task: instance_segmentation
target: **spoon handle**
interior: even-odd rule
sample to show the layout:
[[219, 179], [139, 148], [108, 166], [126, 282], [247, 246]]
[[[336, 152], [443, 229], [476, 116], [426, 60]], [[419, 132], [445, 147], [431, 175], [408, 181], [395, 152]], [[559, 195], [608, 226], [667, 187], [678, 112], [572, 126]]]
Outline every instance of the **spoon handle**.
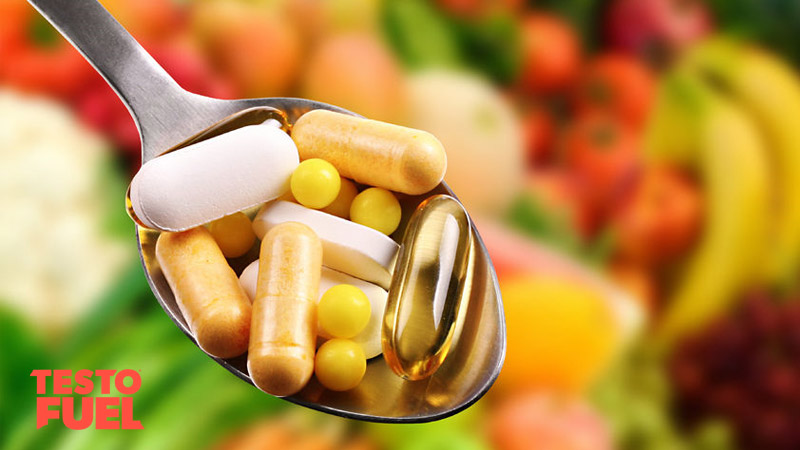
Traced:
[[28, 0], [72, 45], [76, 47], [103, 77], [125, 103], [136, 122], [142, 141], [143, 161], [149, 160], [158, 153], [179, 142], [197, 130], [206, 125], [206, 105], [218, 101], [184, 91], [169, 75], [119, 23], [95, 0]]

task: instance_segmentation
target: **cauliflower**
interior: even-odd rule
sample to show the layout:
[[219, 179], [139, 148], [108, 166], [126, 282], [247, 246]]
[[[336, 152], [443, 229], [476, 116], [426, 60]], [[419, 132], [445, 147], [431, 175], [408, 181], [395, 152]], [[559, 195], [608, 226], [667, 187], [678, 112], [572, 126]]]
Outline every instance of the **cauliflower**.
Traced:
[[44, 99], [28, 97], [0, 88], [0, 218], [0, 304], [10, 306], [52, 336], [61, 333], [105, 291], [124, 267], [131, 262], [135, 250], [130, 241], [111, 236], [103, 230], [103, 225], [111, 213], [109, 203], [103, 193], [109, 189], [102, 175], [109, 161], [108, 145], [102, 138], [82, 127], [65, 107]]

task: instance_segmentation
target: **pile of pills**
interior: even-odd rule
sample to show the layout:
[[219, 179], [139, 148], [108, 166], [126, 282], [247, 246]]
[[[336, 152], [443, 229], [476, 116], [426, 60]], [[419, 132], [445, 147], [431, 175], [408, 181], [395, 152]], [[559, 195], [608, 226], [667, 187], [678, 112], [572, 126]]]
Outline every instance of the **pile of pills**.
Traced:
[[[446, 168], [446, 155], [439, 141], [427, 132], [318, 109], [299, 117], [290, 134], [269, 124], [247, 126], [147, 161], [130, 185], [130, 208], [138, 224], [162, 231], [156, 245], [156, 259], [199, 346], [213, 357], [230, 358], [247, 353], [247, 367], [253, 383], [263, 391], [282, 397], [298, 393], [314, 375], [327, 390], [344, 391], [357, 387], [366, 373], [367, 360], [383, 353], [391, 354], [391, 366], [402, 377], [416, 379], [430, 375], [446, 356], [460, 304], [469, 291], [467, 276], [471, 242], [468, 215], [453, 197], [433, 196], [413, 213], [402, 247], [390, 236], [398, 229], [403, 213], [397, 194], [421, 195], [441, 184]], [[411, 286], [421, 274], [431, 272], [436, 279], [418, 281], [447, 323], [439, 323], [421, 353], [436, 355], [436, 362], [425, 361], [426, 373], [412, 371], [398, 360], [416, 353], [390, 347], [409, 344], [398, 324], [383, 323], [388, 299], [393, 320], [406, 321], [419, 315], [420, 291]], [[247, 257], [255, 245], [260, 245], [258, 255], [238, 277], [227, 260]], [[242, 211], [262, 205], [253, 220]], [[415, 247], [436, 243], [434, 250], [415, 251]], [[417, 236], [422, 231], [435, 236]]]

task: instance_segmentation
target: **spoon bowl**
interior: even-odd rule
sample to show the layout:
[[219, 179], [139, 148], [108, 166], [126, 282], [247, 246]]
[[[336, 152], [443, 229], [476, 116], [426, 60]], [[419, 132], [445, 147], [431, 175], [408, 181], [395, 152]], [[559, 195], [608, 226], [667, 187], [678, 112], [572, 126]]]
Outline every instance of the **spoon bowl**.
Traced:
[[[160, 67], [96, 0], [28, 0], [31, 4], [69, 40], [105, 78], [130, 110], [141, 135], [143, 163], [163, 153], [243, 126], [261, 123], [281, 110], [288, 124], [293, 124], [302, 114], [315, 109], [326, 109], [348, 114], [354, 114], [341, 108], [310, 100], [291, 98], [272, 98], [233, 100], [222, 100], [205, 97], [185, 91]], [[441, 419], [465, 409], [487, 392], [500, 372], [505, 354], [505, 326], [502, 304], [494, 268], [477, 231], [472, 224], [476, 248], [472, 282], [464, 322], [456, 332], [450, 352], [441, 367], [429, 378], [418, 381], [407, 381], [394, 374], [381, 356], [368, 361], [366, 374], [358, 387], [345, 393], [325, 390], [314, 378], [300, 393], [284, 399], [306, 407], [347, 418], [380, 422], [423, 422]], [[192, 335], [155, 257], [155, 244], [160, 232], [137, 226], [136, 230], [141, 260], [147, 280], [158, 302], [178, 327], [194, 342]], [[243, 380], [252, 383], [247, 371], [247, 359], [245, 355], [231, 359], [212, 359]], [[455, 195], [444, 182], [423, 196], [400, 196], [404, 212], [410, 212], [427, 197], [436, 194]], [[230, 261], [238, 275], [255, 257], [255, 248], [249, 254]], [[403, 235], [404, 221], [396, 235]], [[254, 395], [265, 395], [254, 390]]]

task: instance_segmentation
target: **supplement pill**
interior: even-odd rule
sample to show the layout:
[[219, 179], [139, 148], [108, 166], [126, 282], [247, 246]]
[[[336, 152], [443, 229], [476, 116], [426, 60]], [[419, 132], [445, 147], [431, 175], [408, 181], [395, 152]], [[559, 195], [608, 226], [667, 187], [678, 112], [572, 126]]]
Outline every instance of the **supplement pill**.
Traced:
[[239, 356], [247, 350], [251, 318], [251, 308], [250, 303], [235, 274], [208, 230], [202, 226], [182, 232], [173, 233], [165, 232], [160, 235], [156, 244], [156, 256], [166, 279], [174, 294], [182, 314], [201, 349], [213, 356], [224, 358]]
[[341, 179], [335, 167], [326, 161], [317, 158], [313, 158], [301, 162], [291, 175], [290, 184], [292, 195], [300, 204], [309, 208], [320, 209], [330, 205], [338, 196], [341, 184]]
[[181, 231], [201, 225], [278, 197], [288, 191], [290, 176], [298, 165], [299, 159], [295, 144], [283, 130], [267, 125], [253, 125], [241, 128], [160, 156], [145, 163], [134, 177], [129, 190], [129, 211], [134, 219], [144, 227], [168, 231]]
[[341, 284], [328, 289], [322, 296], [318, 304], [318, 322], [320, 329], [329, 335], [339, 338], [349, 339], [359, 334], [365, 327], [369, 321], [371, 313], [370, 301], [364, 292], [352, 285], [346, 284]]
[[341, 180], [339, 193], [335, 200], [330, 205], [320, 210], [344, 219], [350, 219], [350, 210], [353, 199], [357, 196], [358, 191], [354, 183], [348, 179], [340, 177]]
[[396, 197], [390, 192], [381, 188], [369, 188], [357, 195], [351, 204], [350, 217], [353, 222], [369, 227], [388, 235], [392, 234], [397, 228], [400, 222], [402, 214], [402, 209]]
[[252, 225], [248, 217], [242, 211], [237, 213], [217, 219], [209, 224], [208, 228], [226, 258], [236, 258], [245, 254], [254, 244], [256, 237], [252, 229]]
[[352, 179], [359, 183], [413, 195], [426, 193], [438, 185], [444, 177], [447, 158], [442, 144], [430, 133], [400, 126], [324, 110], [313, 110], [300, 117], [293, 127], [292, 137], [297, 145], [301, 159], [320, 158], [332, 163], [342, 176]]
[[315, 374], [320, 383], [329, 390], [336, 391], [346, 391], [358, 387], [366, 371], [366, 359], [360, 346], [353, 341], [342, 339], [331, 339], [323, 344], [318, 350], [315, 360]]
[[468, 296], [471, 279], [472, 241], [470, 220], [462, 205], [452, 197], [444, 195], [436, 195], [422, 202], [412, 215], [404, 236], [395, 271], [389, 291], [382, 329], [382, 343], [385, 360], [395, 373], [408, 380], [420, 380], [432, 375], [445, 359], [449, 351], [460, 316], [462, 306]]
[[288, 222], [273, 228], [265, 235], [261, 245], [256, 295], [254, 300], [248, 359], [248, 370], [253, 382], [259, 389], [276, 396], [286, 396], [294, 394], [304, 387], [313, 373], [316, 335], [316, 306], [322, 262], [322, 246], [316, 234], [304, 224]]

